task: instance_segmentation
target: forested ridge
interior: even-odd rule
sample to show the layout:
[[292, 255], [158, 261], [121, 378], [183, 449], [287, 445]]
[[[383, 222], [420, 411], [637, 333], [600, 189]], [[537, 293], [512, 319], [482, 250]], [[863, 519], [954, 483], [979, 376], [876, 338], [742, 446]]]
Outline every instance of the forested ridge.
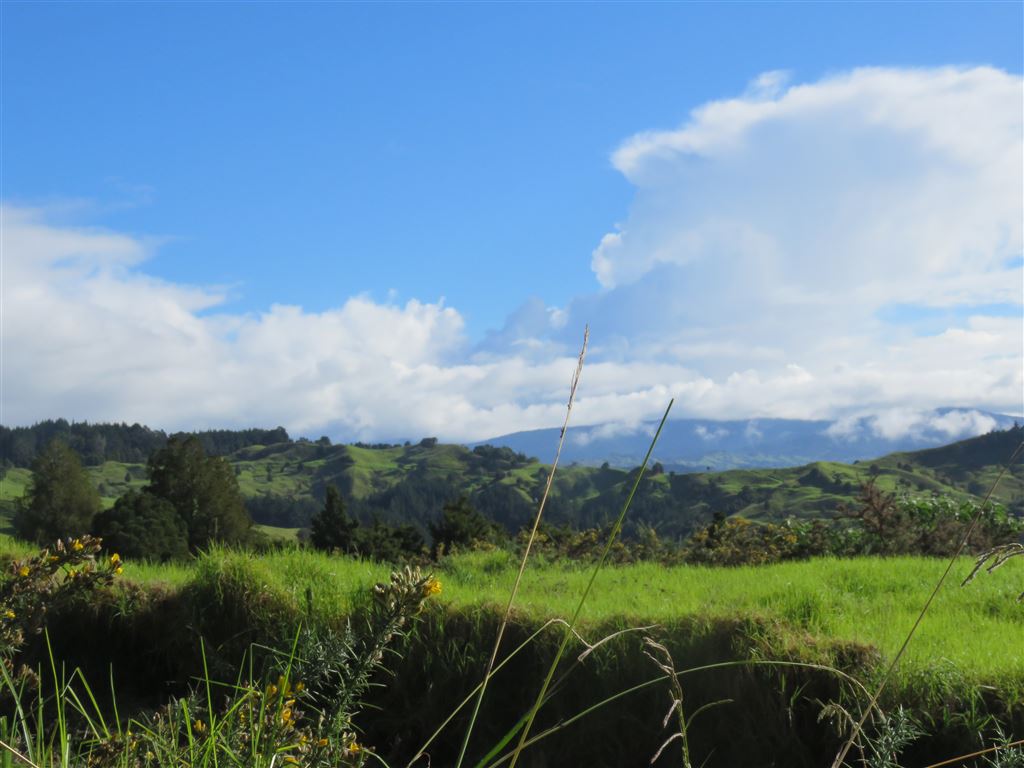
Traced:
[[[427, 438], [417, 443], [332, 445], [328, 438], [292, 440], [281, 427], [274, 429], [221, 430], [191, 433], [209, 456], [222, 456], [230, 463], [249, 514], [257, 523], [284, 528], [306, 528], [324, 502], [327, 487], [336, 485], [349, 513], [359, 522], [412, 526], [425, 535], [445, 504], [465, 497], [476, 510], [512, 534], [532, 520], [546, 480], [548, 466], [511, 449], [480, 446], [471, 449]], [[626, 535], [653, 527], [662, 538], [679, 541], [717, 516], [739, 515], [759, 522], [832, 517], [841, 506], [853, 503], [863, 483], [873, 478], [881, 490], [962, 498], [983, 496], [1024, 432], [1016, 427], [935, 449], [899, 454], [855, 464], [818, 462], [800, 467], [701, 473], [668, 473], [657, 462], [650, 468], [632, 504]], [[166, 433], [139, 425], [70, 423], [60, 418], [30, 427], [0, 428], [5, 477], [0, 502], [10, 507], [31, 477], [23, 466], [57, 436], [81, 457], [107, 509], [127, 491], [141, 489], [147, 481], [145, 462], [169, 442]], [[618, 514], [637, 472], [606, 466], [561, 466], [544, 516], [550, 525], [576, 529], [601, 528]], [[1024, 473], [1019, 462], [997, 486], [992, 497], [1017, 515], [1024, 513]]]

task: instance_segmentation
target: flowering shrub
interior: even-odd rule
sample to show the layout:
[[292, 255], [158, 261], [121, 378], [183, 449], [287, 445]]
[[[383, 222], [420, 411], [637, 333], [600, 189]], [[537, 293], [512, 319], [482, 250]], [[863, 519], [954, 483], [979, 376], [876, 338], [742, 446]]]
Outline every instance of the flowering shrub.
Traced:
[[[441, 592], [441, 581], [408, 566], [391, 574], [390, 582], [374, 586], [368, 603], [352, 618], [344, 631], [337, 633], [304, 629], [288, 657], [277, 656], [278, 672], [216, 688], [210, 681], [184, 699], [173, 700], [153, 716], [134, 725], [134, 735], [109, 735], [90, 747], [91, 765], [139, 768], [161, 768], [168, 765], [195, 766], [218, 765], [218, 756], [228, 764], [262, 768], [302, 765], [306, 768], [362, 768], [374, 752], [359, 740], [353, 720], [370, 685], [371, 674], [381, 668], [386, 648], [414, 616], [420, 613], [425, 601]], [[227, 690], [226, 696], [213, 692]]]
[[58, 605], [107, 585], [124, 570], [119, 555], [115, 553], [105, 557], [101, 553], [101, 539], [90, 536], [57, 540], [52, 548], [48, 548], [31, 557], [12, 561], [0, 578], [0, 654], [7, 662], [22, 645], [27, 634], [39, 632], [44, 624], [47, 613]]

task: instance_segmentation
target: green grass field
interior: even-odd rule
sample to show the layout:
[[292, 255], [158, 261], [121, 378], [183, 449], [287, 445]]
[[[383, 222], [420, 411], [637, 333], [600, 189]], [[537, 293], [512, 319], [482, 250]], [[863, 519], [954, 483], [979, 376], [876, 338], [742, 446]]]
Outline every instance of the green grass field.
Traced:
[[[599, 575], [592, 598], [582, 615], [586, 625], [672, 623], [685, 619], [728, 619], [756, 617], [782, 625], [790, 641], [846, 641], [873, 646], [886, 658], [897, 650], [945, 565], [941, 560], [904, 557], [894, 558], [824, 559], [767, 566], [734, 568], [668, 567], [647, 563], [607, 569]], [[958, 585], [973, 563], [965, 558], [959, 562], [911, 644], [897, 677], [902, 685], [915, 686], [934, 672], [953, 670], [966, 681], [999, 687], [1016, 700], [1024, 690], [1024, 606], [1014, 600], [1024, 586], [1024, 562], [1011, 562], [994, 574], [983, 574], [965, 588]], [[300, 549], [257, 555], [220, 551], [200, 561], [197, 566], [127, 564], [124, 578], [145, 585], [185, 586], [200, 571], [241, 568], [268, 594], [299, 607], [309, 587], [316, 611], [329, 623], [348, 611], [352, 597], [387, 577], [389, 567]], [[470, 612], [481, 607], [504, 608], [517, 566], [505, 552], [463, 554], [446, 560], [438, 572], [444, 583], [442, 602], [455, 612]], [[570, 614], [589, 574], [584, 566], [552, 563], [530, 566], [516, 606], [521, 615], [537, 621]]]
[[[760, 660], [823, 664], [850, 672], [871, 688], [900, 645], [946, 564], [942, 560], [905, 557], [818, 560], [741, 568], [667, 567], [647, 563], [607, 568], [600, 573], [578, 629], [590, 641], [627, 627], [645, 626], [671, 648], [680, 671], [700, 664]], [[121, 586], [111, 598], [81, 611], [51, 617], [57, 658], [85, 667], [91, 678], [108, 676], [112, 662], [127, 700], [145, 701], [168, 680], [186, 685], [200, 671], [199, 638], [218, 679], [230, 680], [252, 642], [286, 649], [300, 624], [334, 632], [355, 615], [375, 583], [388, 580], [391, 566], [294, 548], [262, 553], [216, 549], [187, 564], [125, 563]], [[960, 587], [973, 562], [960, 559], [927, 615], [883, 698], [886, 708], [905, 703], [928, 728], [927, 755], [947, 757], [979, 742], [977, 723], [990, 739], [994, 721], [1013, 729], [1024, 721], [1024, 606], [1015, 599], [1024, 586], [1024, 557]], [[508, 553], [499, 550], [450, 556], [434, 569], [444, 588], [390, 664], [395, 672], [370, 702], [380, 715], [367, 716], [368, 739], [400, 749], [423, 740], [479, 678], [518, 567]], [[759, 750], [789, 755], [783, 742], [795, 744], [790, 765], [818, 765], [832, 741], [819, 742], [821, 703], [837, 695], [835, 674], [790, 668], [727, 668], [684, 679], [691, 707], [725, 698], [734, 702], [701, 717], [698, 752], [718, 755], [709, 765], [746, 765]], [[639, 750], [649, 757], [657, 747], [664, 692], [654, 689], [551, 746], [550, 760], [579, 755], [580, 738], [596, 745], [605, 765], [629, 765]], [[548, 717], [556, 720], [656, 675], [635, 634], [616, 640], [580, 669], [551, 705]], [[537, 561], [528, 567], [505, 650], [550, 619], [570, 616], [590, 572], [579, 563]], [[529, 702], [560, 632], [552, 629], [495, 681], [482, 739], [496, 739]], [[0, 552], [6, 559], [28, 556], [33, 548], [0, 537]], [[635, 717], [637, 734], [608, 735], [622, 717]], [[437, 755], [441, 763], [453, 745], [449, 740]]]

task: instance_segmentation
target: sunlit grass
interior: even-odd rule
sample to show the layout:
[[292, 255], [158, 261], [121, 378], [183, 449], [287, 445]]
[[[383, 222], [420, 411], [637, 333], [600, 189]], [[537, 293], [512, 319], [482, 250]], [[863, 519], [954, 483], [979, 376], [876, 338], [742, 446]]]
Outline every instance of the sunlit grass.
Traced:
[[[605, 569], [598, 577], [595, 590], [582, 615], [585, 626], [620, 620], [629, 624], [671, 623], [690, 618], [702, 619], [755, 617], [782, 622], [798, 641], [801, 633], [812, 639], [851, 641], [871, 645], [887, 656], [895, 652], [943, 568], [942, 560], [914, 557], [829, 559], [740, 568], [670, 567], [647, 563]], [[970, 570], [973, 561], [965, 557], [958, 565], [949, 586], [940, 593], [904, 658], [900, 677], [906, 684], [941, 667], [980, 683], [1024, 684], [1024, 607], [1014, 599], [1024, 584], [1024, 562], [1010, 562], [995, 574], [984, 574], [967, 587], [956, 586]], [[353, 596], [386, 579], [390, 569], [385, 565], [293, 549], [259, 555], [222, 550], [214, 551], [205, 566], [224, 567], [244, 561], [247, 575], [302, 608], [309, 589], [315, 612], [326, 620], [341, 618], [351, 607]], [[438, 572], [444, 584], [443, 600], [453, 611], [484, 605], [503, 610], [517, 567], [511, 554], [497, 551], [451, 556]], [[588, 575], [586, 568], [574, 563], [533, 563], [515, 605], [521, 617], [539, 620], [570, 614]], [[183, 587], [196, 575], [196, 565], [126, 564], [125, 578], [139, 583]]]

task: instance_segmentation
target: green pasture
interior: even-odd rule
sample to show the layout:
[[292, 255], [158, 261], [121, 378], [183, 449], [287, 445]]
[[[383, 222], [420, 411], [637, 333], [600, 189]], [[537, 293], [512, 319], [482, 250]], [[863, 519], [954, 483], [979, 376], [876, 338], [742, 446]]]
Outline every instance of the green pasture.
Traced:
[[[888, 558], [823, 559], [766, 566], [730, 568], [666, 567], [647, 562], [601, 571], [583, 617], [584, 627], [612, 623], [635, 625], [672, 624], [684, 619], [713, 620], [753, 617], [777, 624], [789, 649], [808, 657], [832, 640], [873, 646], [884, 660], [895, 653], [946, 565], [940, 560], [915, 557]], [[1015, 600], [1024, 586], [1024, 562], [1010, 562], [993, 574], [983, 573], [967, 587], [958, 586], [973, 565], [966, 557], [957, 564], [911, 643], [897, 676], [898, 684], [911, 687], [926, 684], [930, 677], [952, 675], [966, 684], [997, 686], [1015, 700], [1024, 692], [1024, 606]], [[328, 623], [345, 615], [353, 598], [388, 576], [388, 566], [292, 548], [260, 555], [219, 550], [188, 566], [126, 564], [125, 579], [143, 584], [179, 585], [226, 570], [240, 571], [276, 602], [302, 606], [309, 588], [316, 612]], [[451, 556], [436, 570], [445, 587], [440, 600], [454, 612], [504, 608], [514, 580], [516, 565], [508, 554], [498, 551]], [[515, 608], [524, 619], [539, 620], [570, 615], [590, 573], [585, 566], [537, 562], [529, 567]]]

